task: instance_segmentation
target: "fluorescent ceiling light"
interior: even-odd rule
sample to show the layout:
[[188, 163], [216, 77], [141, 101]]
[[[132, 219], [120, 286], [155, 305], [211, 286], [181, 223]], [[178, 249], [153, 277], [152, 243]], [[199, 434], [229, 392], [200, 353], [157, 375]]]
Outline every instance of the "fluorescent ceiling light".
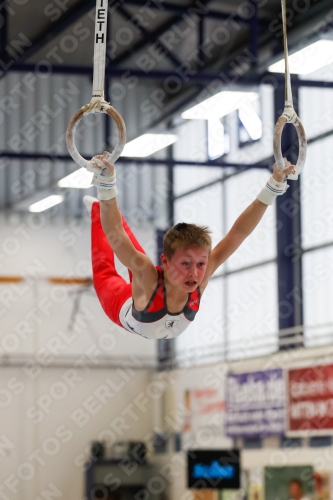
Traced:
[[252, 140], [259, 140], [262, 136], [262, 122], [252, 105], [249, 102], [247, 105], [239, 109], [239, 117], [242, 123], [249, 135]]
[[178, 139], [177, 135], [171, 134], [145, 134], [126, 144], [121, 156], [130, 157], [146, 157], [176, 142]]
[[32, 212], [41, 212], [46, 210], [60, 203], [65, 199], [62, 195], [51, 195], [29, 206], [29, 211]]
[[[290, 73], [299, 74], [309, 74], [333, 62], [333, 40], [320, 40], [300, 50], [289, 56], [289, 67]], [[268, 69], [270, 72], [281, 73], [285, 73], [285, 66], [284, 59], [283, 59], [271, 65]]]
[[93, 174], [89, 172], [84, 168], [80, 168], [62, 179], [57, 183], [58, 186], [64, 188], [69, 188], [86, 189], [92, 186], [91, 185]]
[[223, 91], [198, 104], [181, 114], [182, 118], [187, 119], [211, 119], [223, 117], [245, 105], [247, 103], [255, 100], [259, 97], [258, 93], [254, 92], [228, 91]]

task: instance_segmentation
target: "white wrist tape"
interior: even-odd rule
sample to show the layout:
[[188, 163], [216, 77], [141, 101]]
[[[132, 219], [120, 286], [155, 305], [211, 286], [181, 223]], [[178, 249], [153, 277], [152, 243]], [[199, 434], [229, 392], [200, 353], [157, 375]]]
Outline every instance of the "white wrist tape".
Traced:
[[109, 200], [117, 196], [118, 193], [116, 185], [116, 172], [112, 176], [108, 176], [94, 175], [93, 179], [92, 184], [97, 187], [97, 196], [99, 200]]
[[262, 190], [257, 197], [258, 200], [267, 205], [272, 205], [277, 196], [283, 195], [289, 187], [286, 181], [282, 182], [276, 181], [273, 176], [271, 176]]

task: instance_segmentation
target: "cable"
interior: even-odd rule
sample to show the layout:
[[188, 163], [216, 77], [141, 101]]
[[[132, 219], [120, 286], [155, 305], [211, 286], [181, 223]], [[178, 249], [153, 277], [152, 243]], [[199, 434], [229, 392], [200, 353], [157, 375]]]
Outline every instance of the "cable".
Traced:
[[281, 148], [281, 143], [283, 130], [286, 123], [290, 123], [294, 125], [298, 136], [299, 146], [299, 155], [296, 167], [296, 173], [287, 175], [289, 180], [297, 180], [305, 164], [307, 151], [307, 144], [305, 130], [297, 114], [294, 110], [290, 75], [288, 50], [287, 35], [286, 1], [287, 0], [281, 0], [282, 8], [283, 33], [284, 39], [285, 78], [285, 106], [282, 114], [275, 125], [273, 141], [273, 148], [275, 161], [279, 169], [285, 168], [285, 164]]

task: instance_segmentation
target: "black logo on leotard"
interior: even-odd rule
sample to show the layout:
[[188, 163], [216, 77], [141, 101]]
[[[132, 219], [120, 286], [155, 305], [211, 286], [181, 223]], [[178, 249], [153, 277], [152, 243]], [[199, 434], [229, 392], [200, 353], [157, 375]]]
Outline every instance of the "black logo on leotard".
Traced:
[[179, 322], [179, 320], [166, 320], [165, 325], [166, 328], [171, 329], [175, 327]]

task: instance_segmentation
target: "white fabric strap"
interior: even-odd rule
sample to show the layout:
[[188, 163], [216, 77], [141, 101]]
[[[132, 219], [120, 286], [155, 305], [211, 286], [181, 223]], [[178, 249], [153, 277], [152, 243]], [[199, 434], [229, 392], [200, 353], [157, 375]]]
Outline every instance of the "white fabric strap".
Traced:
[[105, 64], [106, 46], [107, 23], [108, 7], [108, 0], [96, 0], [95, 34], [94, 45], [94, 56], [93, 87], [92, 98], [100, 98], [104, 99]]
[[284, 37], [284, 47], [285, 69], [285, 107], [289, 107], [293, 108], [293, 101], [290, 75], [289, 64], [288, 44], [287, 39], [287, 28], [286, 5], [286, 0], [281, 0], [282, 8], [283, 33]]
[[274, 202], [277, 196], [283, 195], [289, 187], [286, 181], [282, 182], [276, 181], [272, 174], [265, 186], [259, 194], [258, 193], [257, 199], [263, 203], [267, 205], [272, 205]]
[[93, 178], [92, 184], [97, 187], [97, 196], [99, 200], [109, 200], [117, 196], [118, 193], [116, 185], [116, 172], [111, 176], [104, 176], [95, 174]]
[[115, 187], [111, 189], [97, 188], [97, 198], [101, 201], [106, 201], [115, 198], [118, 194], [118, 192], [116, 186], [113, 186]]

